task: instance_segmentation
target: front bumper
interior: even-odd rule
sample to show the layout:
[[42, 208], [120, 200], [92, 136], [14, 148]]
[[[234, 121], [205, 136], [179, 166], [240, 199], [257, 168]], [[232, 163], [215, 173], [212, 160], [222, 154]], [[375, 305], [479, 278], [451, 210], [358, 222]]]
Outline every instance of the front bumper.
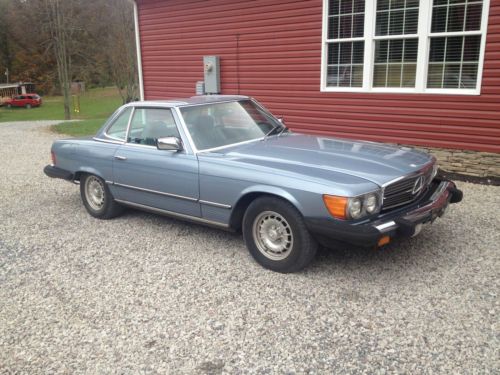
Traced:
[[411, 237], [417, 233], [422, 224], [432, 222], [437, 218], [442, 216], [450, 203], [457, 203], [462, 200], [463, 194], [452, 181], [435, 179], [432, 183], [427, 193], [417, 201], [408, 206], [383, 213], [368, 221], [353, 223], [333, 219], [317, 218], [306, 218], [306, 224], [311, 233], [322, 243], [327, 245], [333, 241], [347, 243], [359, 246], [370, 247], [376, 246], [382, 238], [387, 236], [391, 239], [397, 237]]
[[44, 173], [49, 177], [54, 178], [58, 178], [63, 179], [69, 181], [73, 181], [74, 179], [74, 174], [66, 170], [57, 167], [53, 165], [48, 165], [44, 167]]

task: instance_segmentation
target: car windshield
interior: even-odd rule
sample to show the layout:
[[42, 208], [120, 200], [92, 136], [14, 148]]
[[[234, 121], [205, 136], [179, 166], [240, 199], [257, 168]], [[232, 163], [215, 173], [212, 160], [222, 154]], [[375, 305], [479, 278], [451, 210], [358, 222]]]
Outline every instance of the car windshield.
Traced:
[[268, 112], [257, 105], [251, 100], [242, 100], [238, 101], [198, 105], [180, 108], [183, 117], [194, 143], [199, 150], [204, 150], [262, 138], [274, 128], [282, 127], [281, 123]]

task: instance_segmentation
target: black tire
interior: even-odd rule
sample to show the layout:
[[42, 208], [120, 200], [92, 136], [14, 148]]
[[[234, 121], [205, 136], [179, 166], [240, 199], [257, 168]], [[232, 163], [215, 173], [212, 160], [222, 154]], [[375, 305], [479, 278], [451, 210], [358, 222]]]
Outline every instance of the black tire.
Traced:
[[31, 109], [32, 108], [31, 104], [26, 104], [25, 107], [27, 109]]
[[[273, 197], [261, 197], [252, 202], [247, 209], [243, 218], [242, 229], [245, 243], [250, 253], [257, 262], [265, 268], [282, 273], [296, 272], [306, 267], [314, 259], [318, 245], [307, 229], [303, 217], [295, 207], [287, 201]], [[279, 250], [271, 248], [275, 245]], [[270, 248], [266, 245], [272, 244]]]
[[86, 209], [90, 215], [96, 218], [107, 220], [120, 215], [124, 210], [123, 206], [119, 205], [114, 199], [109, 189], [104, 180], [97, 176], [90, 174], [81, 175], [80, 182], [80, 192], [83, 203]]

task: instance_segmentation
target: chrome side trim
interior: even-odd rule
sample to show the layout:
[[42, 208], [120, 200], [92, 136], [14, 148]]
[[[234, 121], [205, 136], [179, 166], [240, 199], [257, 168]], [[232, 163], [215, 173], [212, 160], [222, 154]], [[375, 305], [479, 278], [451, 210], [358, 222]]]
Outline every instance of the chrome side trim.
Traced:
[[151, 212], [182, 219], [195, 222], [214, 226], [229, 229], [229, 224], [213, 221], [189, 215], [174, 212], [153, 207], [131, 202], [127, 201], [121, 200], [116, 199], [115, 201], [122, 204], [147, 211], [151, 211]]
[[181, 199], [189, 201], [198, 202], [198, 200], [199, 199], [190, 197], [178, 195], [170, 193], [162, 192], [138, 187], [114, 182], [106, 181], [106, 183], [112, 184], [112, 185], [131, 189], [146, 192], [160, 195], [165, 196]]
[[202, 204], [216, 207], [221, 208], [229, 209], [233, 206], [230, 205], [213, 202], [203, 200], [199, 200], [199, 203]]
[[112, 185], [131, 189], [151, 193], [171, 197], [186, 200], [216, 207], [221, 208], [230, 209], [233, 207], [230, 205], [197, 199], [197, 198], [188, 197], [175, 194], [162, 192], [138, 187], [124, 184], [117, 183], [106, 179], [105, 184]]

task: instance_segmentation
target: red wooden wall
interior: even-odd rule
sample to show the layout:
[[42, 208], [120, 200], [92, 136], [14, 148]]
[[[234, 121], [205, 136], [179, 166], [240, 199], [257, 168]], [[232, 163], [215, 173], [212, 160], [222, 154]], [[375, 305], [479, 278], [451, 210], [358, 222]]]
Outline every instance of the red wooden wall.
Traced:
[[322, 0], [138, 0], [145, 95], [145, 99], [158, 99], [188, 97], [194, 95], [196, 81], [203, 80], [202, 56], [207, 55], [220, 55], [221, 61], [222, 93], [254, 96], [277, 115], [284, 115], [287, 125], [297, 131], [369, 140], [493, 152], [500, 152], [500, 0], [491, 0], [488, 31], [481, 96], [449, 95], [357, 93], [320, 93]]

